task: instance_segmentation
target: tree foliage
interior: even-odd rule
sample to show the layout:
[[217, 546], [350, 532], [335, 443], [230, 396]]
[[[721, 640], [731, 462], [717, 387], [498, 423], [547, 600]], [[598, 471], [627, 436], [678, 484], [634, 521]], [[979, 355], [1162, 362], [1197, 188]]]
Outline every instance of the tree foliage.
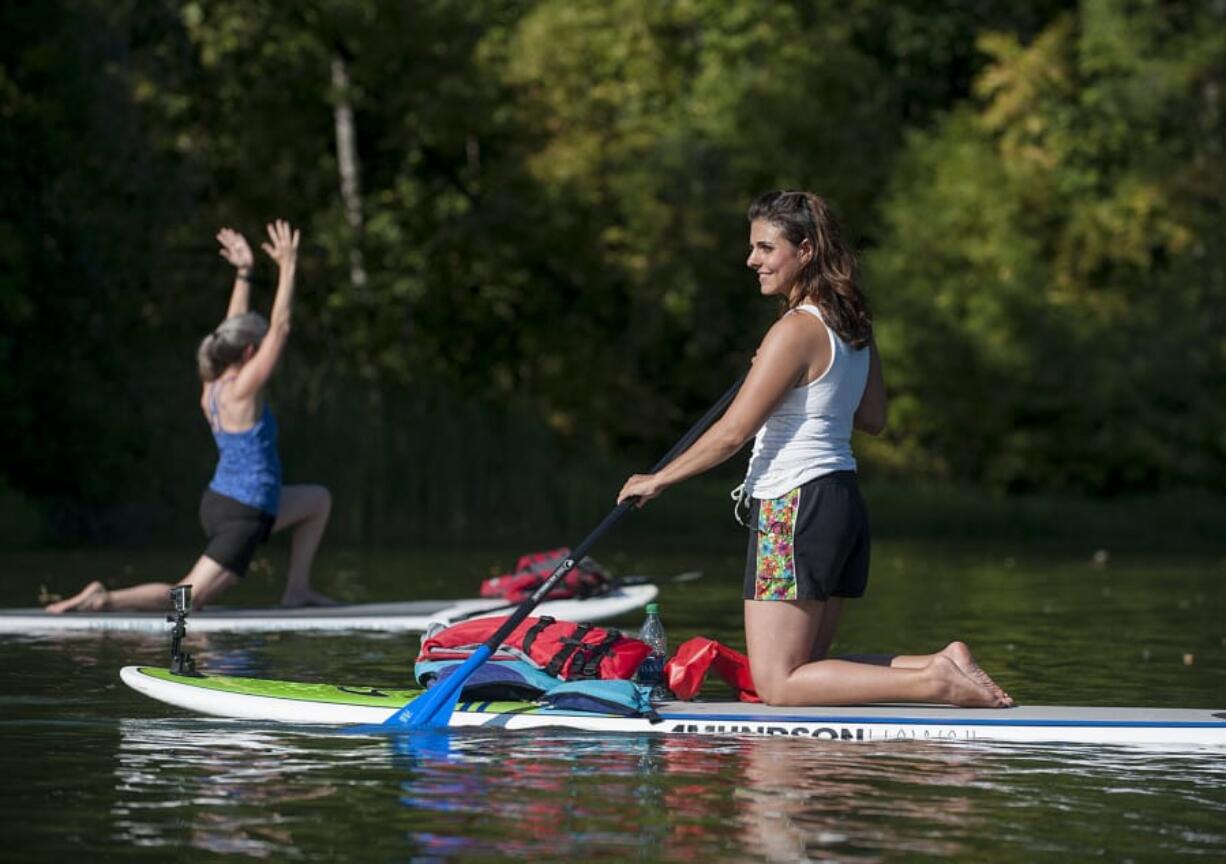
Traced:
[[1199, 4], [1097, 2], [1056, 20], [1028, 45], [1005, 33], [985, 33], [979, 43], [991, 60], [977, 79], [974, 102], [957, 107], [933, 132], [914, 135], [884, 209], [890, 229], [871, 261], [882, 302], [882, 344], [895, 377], [898, 411], [887, 453], [895, 466], [1006, 489], [1065, 488], [1103, 492], [1222, 481], [1222, 343], [1223, 261], [1219, 242], [1222, 196], [1223, 16]]
[[[211, 243], [224, 223], [253, 234], [276, 215], [303, 226], [305, 245], [293, 354], [277, 382], [279, 405], [297, 413], [297, 463], [351, 489], [371, 519], [443, 493], [388, 478], [412, 449], [407, 416], [443, 429], [441, 402], [405, 415], [416, 395], [449, 393], [457, 415], [534, 417], [544, 434], [523, 433], [534, 448], [570, 441], [604, 455], [654, 452], [742, 366], [771, 316], [744, 269], [746, 202], [769, 187], [814, 188], [834, 201], [863, 250], [894, 409], [886, 439], [859, 443], [869, 470], [1010, 489], [1050, 488], [1100, 492], [1221, 481], [1226, 467], [1221, 311], [1226, 279], [1221, 247], [1224, 14], [1210, 3], [1107, 0], [1037, 3], [718, 0], [425, 0], [421, 2], [220, 0], [55, 0], [0, 9], [0, 358], [0, 398], [6, 407], [0, 482], [66, 513], [95, 512], [116, 500], [184, 506], [207, 471], [207, 440], [194, 408], [192, 346], [224, 307], [227, 274]], [[361, 167], [363, 231], [354, 235], [340, 193], [332, 111], [341, 97], [351, 102]], [[342, 479], [323, 450], [312, 456], [311, 428], [351, 455]], [[347, 266], [356, 242], [370, 278], [356, 285]], [[352, 90], [334, 93], [329, 69], [341, 58]]]

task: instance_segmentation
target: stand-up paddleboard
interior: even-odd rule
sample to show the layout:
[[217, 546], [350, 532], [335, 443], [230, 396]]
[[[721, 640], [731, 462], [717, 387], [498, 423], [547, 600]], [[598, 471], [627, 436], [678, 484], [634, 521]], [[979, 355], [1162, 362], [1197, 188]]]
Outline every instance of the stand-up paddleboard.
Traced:
[[[667, 702], [656, 707], [661, 721], [545, 708], [532, 702], [460, 702], [448, 725], [454, 728], [469, 727], [520, 729], [558, 727], [597, 732], [727, 736], [784, 736], [841, 741], [932, 740], [1210, 746], [1226, 746], [1226, 710], [1023, 706], [1010, 709], [972, 709], [932, 706], [894, 705], [836, 708], [780, 708], [735, 702]], [[342, 686], [223, 676], [180, 676], [160, 668], [132, 666], [122, 668], [121, 679], [132, 688], [156, 700], [202, 714], [249, 720], [321, 725], [380, 724], [422, 691], [365, 686]]]
[[[511, 613], [517, 606], [500, 599], [469, 599], [359, 604], [324, 607], [213, 608], [191, 613], [191, 632], [322, 631], [358, 630], [379, 631], [424, 632], [433, 621], [448, 624], [471, 618]], [[166, 612], [74, 612], [52, 615], [39, 608], [0, 609], [0, 634], [94, 630], [165, 633], [169, 628]], [[659, 589], [653, 584], [622, 585], [607, 594], [589, 598], [545, 601], [538, 608], [538, 614], [582, 622], [603, 621], [634, 611], [656, 597]]]

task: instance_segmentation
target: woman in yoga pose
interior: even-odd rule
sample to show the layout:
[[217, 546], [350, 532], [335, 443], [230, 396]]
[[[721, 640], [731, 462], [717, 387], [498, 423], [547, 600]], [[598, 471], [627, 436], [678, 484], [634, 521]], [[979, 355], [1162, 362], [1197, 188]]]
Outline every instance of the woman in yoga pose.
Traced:
[[[244, 576], [258, 547], [273, 533], [292, 528], [290, 568], [281, 601], [284, 606], [327, 605], [334, 601], [310, 588], [310, 569], [331, 511], [331, 493], [320, 485], [282, 485], [276, 422], [262, 394], [285, 349], [290, 331], [299, 235], [288, 223], [280, 219], [267, 227], [268, 241], [261, 246], [279, 267], [279, 277], [270, 320], [249, 310], [250, 276], [254, 260], [246, 239], [237, 232], [225, 227], [217, 235], [223, 257], [237, 269], [225, 320], [202, 340], [197, 356], [202, 386], [199, 405], [212, 431], [220, 455], [216, 471], [200, 502], [200, 518], [207, 540], [203, 554], [178, 584], [191, 584], [194, 608], [202, 608]], [[148, 583], [111, 591], [100, 581], [93, 581], [73, 597], [46, 606], [48, 612], [170, 609], [169, 583]]]

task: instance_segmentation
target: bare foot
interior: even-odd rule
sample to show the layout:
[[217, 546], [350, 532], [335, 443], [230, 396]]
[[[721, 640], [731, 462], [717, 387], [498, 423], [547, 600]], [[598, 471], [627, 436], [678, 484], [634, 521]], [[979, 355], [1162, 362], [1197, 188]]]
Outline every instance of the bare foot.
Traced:
[[953, 641], [939, 653], [950, 660], [968, 677], [989, 690], [1006, 704], [1006, 707], [1012, 707], [1014, 703], [1012, 697], [997, 684], [976, 662], [968, 646], [960, 641]]
[[937, 699], [943, 702], [961, 707], [1010, 708], [1004, 697], [999, 696], [986, 686], [967, 675], [950, 659], [939, 654], [925, 670], [934, 677], [937, 691]]
[[47, 605], [45, 609], [48, 613], [57, 614], [72, 611], [101, 611], [107, 608], [109, 596], [107, 590], [101, 581], [93, 581], [71, 598]]
[[287, 591], [282, 597], [281, 605], [285, 607], [332, 606], [340, 605], [339, 602], [310, 588], [291, 593]]

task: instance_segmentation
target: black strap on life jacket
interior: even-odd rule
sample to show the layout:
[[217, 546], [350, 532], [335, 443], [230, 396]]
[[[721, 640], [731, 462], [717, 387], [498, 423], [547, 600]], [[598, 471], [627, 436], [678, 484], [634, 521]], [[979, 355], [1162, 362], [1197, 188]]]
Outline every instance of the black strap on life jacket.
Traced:
[[549, 616], [541, 616], [536, 624], [533, 625], [524, 636], [522, 644], [522, 650], [525, 655], [531, 656], [531, 646], [539, 635], [547, 628], [555, 623], [555, 619]]
[[571, 679], [600, 679], [600, 664], [604, 657], [611, 653], [616, 642], [622, 638], [622, 634], [614, 629], [610, 629], [605, 638], [601, 642], [582, 646], [579, 650], [583, 657], [577, 657], [571, 668]]
[[590, 624], [580, 624], [570, 636], [562, 638], [563, 647], [547, 664], [544, 671], [555, 677], [560, 677], [561, 669], [569, 658], [580, 646], [584, 637], [592, 628]]

